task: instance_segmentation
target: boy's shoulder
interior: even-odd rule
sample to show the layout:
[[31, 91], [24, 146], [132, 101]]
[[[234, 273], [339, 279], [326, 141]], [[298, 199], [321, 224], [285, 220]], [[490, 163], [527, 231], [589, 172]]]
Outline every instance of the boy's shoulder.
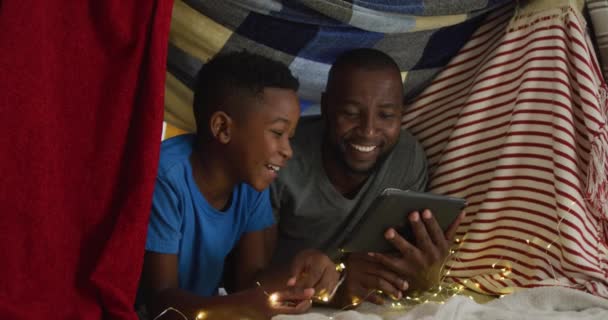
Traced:
[[161, 177], [168, 175], [174, 168], [188, 164], [189, 158], [192, 152], [195, 135], [189, 134], [173, 137], [162, 142], [160, 150], [160, 155], [158, 169], [158, 175]]

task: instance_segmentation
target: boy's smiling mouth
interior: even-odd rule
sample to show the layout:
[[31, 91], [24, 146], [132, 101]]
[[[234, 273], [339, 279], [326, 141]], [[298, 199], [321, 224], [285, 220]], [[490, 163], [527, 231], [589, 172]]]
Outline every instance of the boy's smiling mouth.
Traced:
[[280, 168], [279, 166], [271, 165], [273, 164], [268, 164], [266, 167], [270, 170], [275, 172], [279, 172]]

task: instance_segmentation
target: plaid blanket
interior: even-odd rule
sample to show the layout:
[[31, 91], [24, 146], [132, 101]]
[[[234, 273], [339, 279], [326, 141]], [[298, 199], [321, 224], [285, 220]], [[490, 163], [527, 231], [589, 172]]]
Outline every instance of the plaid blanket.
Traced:
[[607, 198], [608, 140], [606, 86], [582, 19], [578, 11], [568, 6], [534, 13], [520, 13], [513, 19], [510, 12], [498, 12], [489, 18], [454, 59], [409, 108], [404, 123], [426, 148], [431, 169], [431, 191], [463, 197], [468, 200], [467, 217], [458, 232], [459, 247], [445, 267], [450, 278], [466, 287], [483, 293], [506, 294], [523, 287], [558, 286], [577, 288], [608, 298], [608, 221]]
[[325, 85], [328, 69], [338, 54], [353, 48], [372, 47], [385, 51], [395, 58], [401, 69], [407, 95], [406, 99], [410, 99], [421, 92], [466, 42], [481, 22], [486, 13], [512, 1], [506, 0], [471, 1], [467, 0], [444, 1], [438, 0], [364, 1], [326, 0], [278, 1], [264, 0], [216, 1], [202, 0], [175, 0], [170, 37], [166, 91], [165, 120], [175, 126], [193, 132], [195, 128], [191, 109], [193, 77], [204, 62], [217, 53], [245, 49], [271, 57], [286, 63], [301, 82], [300, 94], [304, 108], [317, 102]]

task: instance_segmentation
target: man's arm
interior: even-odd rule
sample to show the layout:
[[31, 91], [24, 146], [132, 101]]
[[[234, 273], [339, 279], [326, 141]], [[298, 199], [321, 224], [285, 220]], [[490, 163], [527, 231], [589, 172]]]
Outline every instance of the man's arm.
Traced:
[[[312, 290], [297, 292], [293, 291], [281, 292], [276, 295], [277, 301], [273, 303], [261, 288], [255, 288], [231, 295], [225, 296], [203, 297], [178, 288], [178, 256], [173, 254], [163, 254], [146, 251], [144, 258], [144, 264], [142, 278], [142, 284], [147, 308], [150, 316], [154, 317], [170, 307], [178, 310], [188, 318], [194, 319], [202, 311], [211, 318], [239, 318], [244, 316], [255, 318], [267, 318], [280, 313], [290, 314], [305, 312], [310, 306], [310, 299], [313, 294]], [[282, 302], [297, 301], [296, 305], [287, 305]], [[166, 319], [171, 319], [171, 314], [178, 316], [174, 313], [168, 313]], [[175, 317], [176, 320], [182, 317]]]

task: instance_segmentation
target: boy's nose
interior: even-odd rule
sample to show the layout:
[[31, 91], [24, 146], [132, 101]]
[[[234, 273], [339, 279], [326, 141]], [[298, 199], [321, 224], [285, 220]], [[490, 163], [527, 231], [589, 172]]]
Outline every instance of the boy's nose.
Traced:
[[282, 148], [280, 150], [281, 155], [286, 159], [289, 160], [293, 155], [293, 151], [290, 144], [289, 140], [288, 139], [282, 144]]

